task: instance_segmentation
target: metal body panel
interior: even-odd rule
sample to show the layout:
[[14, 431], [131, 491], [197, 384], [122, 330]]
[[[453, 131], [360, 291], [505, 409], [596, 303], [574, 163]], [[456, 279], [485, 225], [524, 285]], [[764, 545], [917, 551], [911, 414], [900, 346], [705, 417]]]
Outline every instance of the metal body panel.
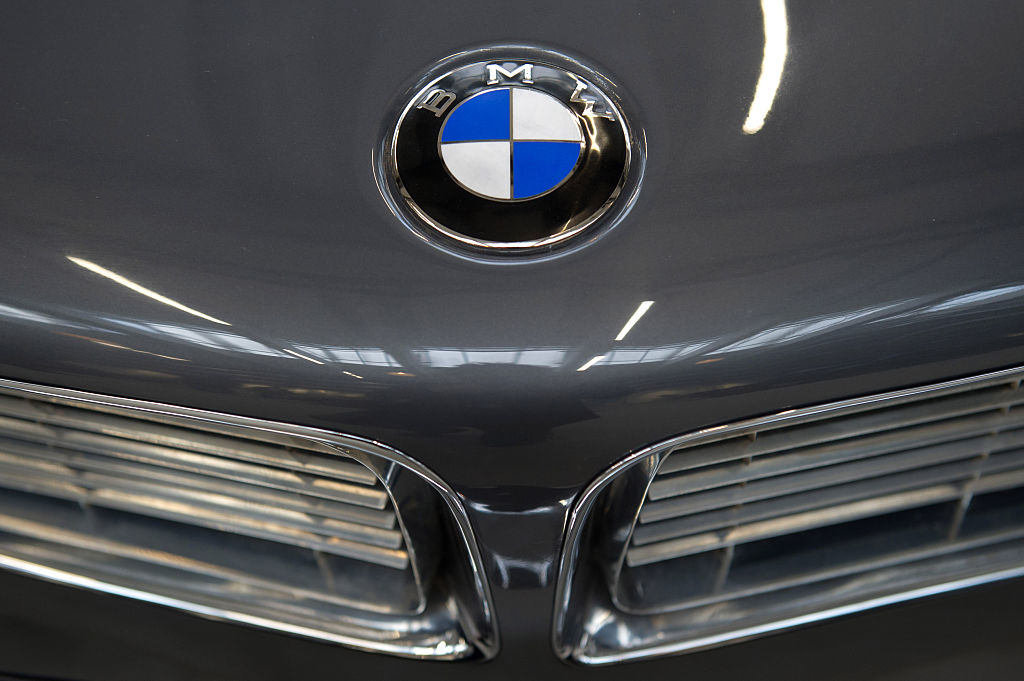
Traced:
[[[557, 560], [568, 507], [588, 482], [627, 453], [686, 431], [790, 408], [975, 374], [1024, 363], [1024, 68], [1019, 41], [1024, 9], [1019, 3], [788, 2], [789, 54], [771, 113], [760, 132], [742, 132], [760, 69], [764, 36], [758, 4], [581, 2], [501, 4], [457, 1], [427, 10], [411, 3], [344, 4], [160, 3], [64, 5], [8, 3], [0, 27], [0, 377], [298, 424], [379, 440], [411, 455], [462, 495], [487, 563], [505, 647], [490, 674], [522, 673], [526, 654], [559, 675], [547, 638]], [[550, 260], [497, 265], [455, 257], [425, 244], [390, 213], [374, 182], [371, 158], [393, 101], [436, 61], [471, 46], [512, 41], [541, 45], [581, 56], [621, 88], [648, 150], [644, 183], [628, 217], [593, 243]], [[33, 615], [17, 598], [0, 611], [2, 628], [67, 642], [67, 622], [82, 622], [78, 608], [96, 608], [99, 650], [153, 645], [171, 668], [225, 678], [223, 663], [192, 657], [167, 631], [212, 632], [243, 679], [245, 650], [273, 641], [295, 665], [308, 644], [186, 619], [155, 609], [4, 576], [3, 583], [54, 602]], [[827, 637], [863, 634], [882, 614], [650, 667], [697, 670], [754, 653], [785, 660], [771, 645], [842, 645]], [[3, 643], [11, 671], [107, 679], [130, 674], [82, 647], [64, 667], [47, 660], [46, 646], [15, 645]], [[321, 665], [423, 675], [443, 672], [340, 650], [316, 648]], [[886, 632], [917, 619], [906, 613], [981, 612], [962, 594], [894, 611]], [[892, 652], [893, 678], [916, 678], [909, 668], [939, 650], [906, 635], [903, 641], [920, 656]], [[68, 259], [86, 261], [179, 303], [175, 308]], [[613, 339], [642, 300], [655, 302], [621, 342]], [[884, 677], [873, 662], [849, 658], [851, 678]], [[976, 659], [978, 638], [961, 629], [965, 659]], [[1022, 660], [1011, 639], [999, 638], [1001, 660]], [[984, 592], [1002, 597], [1021, 599], [1010, 583]], [[139, 636], [113, 634], [130, 617]], [[68, 608], [65, 622], [49, 622], [45, 614]], [[744, 665], [732, 660], [723, 664], [741, 679]]]

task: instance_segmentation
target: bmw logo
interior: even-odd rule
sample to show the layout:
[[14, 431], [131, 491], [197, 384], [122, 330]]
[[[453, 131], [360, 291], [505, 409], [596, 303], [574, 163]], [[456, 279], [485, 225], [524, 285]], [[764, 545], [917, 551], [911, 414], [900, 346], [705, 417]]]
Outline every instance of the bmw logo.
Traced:
[[475, 51], [443, 62], [426, 76], [402, 102], [400, 115], [390, 128], [377, 157], [378, 180], [391, 207], [415, 232], [442, 245], [487, 254], [547, 253], [566, 244], [583, 242], [582, 234], [598, 234], [623, 215], [639, 187], [641, 150], [610, 83], [578, 62], [560, 54], [528, 47], [499, 47]]

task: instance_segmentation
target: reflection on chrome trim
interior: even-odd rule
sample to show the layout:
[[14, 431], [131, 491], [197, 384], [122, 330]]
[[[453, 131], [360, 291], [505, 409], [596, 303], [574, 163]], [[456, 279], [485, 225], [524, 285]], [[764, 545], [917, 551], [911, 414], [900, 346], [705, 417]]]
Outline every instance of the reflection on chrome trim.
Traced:
[[623, 653], [614, 657], [581, 657], [576, 660], [587, 665], [602, 665], [639, 659], [707, 649], [726, 643], [743, 641], [766, 634], [889, 605], [1018, 577], [1024, 576], [1024, 566], [992, 573], [953, 581], [873, 599], [850, 605], [828, 609], [759, 626], [736, 630], [725, 634], [697, 639], [679, 643], [656, 646], [639, 651]]

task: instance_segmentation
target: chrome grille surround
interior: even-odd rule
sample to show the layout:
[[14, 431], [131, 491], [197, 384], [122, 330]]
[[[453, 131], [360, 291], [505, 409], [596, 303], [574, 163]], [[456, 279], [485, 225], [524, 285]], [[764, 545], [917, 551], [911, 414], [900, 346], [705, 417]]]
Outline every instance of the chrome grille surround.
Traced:
[[0, 380], [0, 567], [67, 584], [130, 597], [219, 618], [406, 657], [451, 660], [495, 655], [498, 643], [489, 591], [468, 517], [453, 491], [425, 467], [380, 443], [321, 430], [159, 404]]
[[700, 649], [869, 608], [1024, 574], [1024, 369], [1017, 368], [949, 382], [795, 410], [698, 431], [646, 448], [621, 461], [587, 488], [572, 513], [561, 562], [553, 634], [559, 656], [586, 664], [601, 664]]

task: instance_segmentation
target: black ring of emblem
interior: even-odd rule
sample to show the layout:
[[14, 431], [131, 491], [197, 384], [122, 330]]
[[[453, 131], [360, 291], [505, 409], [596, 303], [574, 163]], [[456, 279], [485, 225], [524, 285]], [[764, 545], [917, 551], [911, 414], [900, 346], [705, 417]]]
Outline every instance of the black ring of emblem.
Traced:
[[[383, 148], [382, 166], [390, 169], [390, 178], [378, 179], [388, 189], [387, 179], [391, 179], [402, 200], [391, 205], [412, 210], [416, 230], [441, 236], [446, 243], [484, 253], [508, 253], [547, 252], [573, 239], [599, 222], [610, 223], [613, 203], [621, 207], [630, 203], [639, 185], [638, 148], [617, 101], [603, 88], [579, 74], [580, 68], [569, 69], [538, 57], [536, 48], [494, 48], [478, 53], [482, 58], [493, 52], [494, 58], [454, 67], [418, 88], [403, 110], [389, 144]], [[440, 157], [439, 136], [448, 116], [463, 100], [491, 88], [532, 88], [553, 96], [576, 114], [584, 136], [582, 153], [570, 176], [553, 189], [538, 196], [517, 200], [492, 200], [469, 191], [452, 178]], [[533, 83], [524, 83], [522, 77], [505, 78], [488, 84], [486, 66], [497, 64], [510, 73], [526, 63], [533, 65]], [[439, 117], [434, 109], [422, 106], [430, 92], [437, 90], [453, 93], [455, 98]]]

